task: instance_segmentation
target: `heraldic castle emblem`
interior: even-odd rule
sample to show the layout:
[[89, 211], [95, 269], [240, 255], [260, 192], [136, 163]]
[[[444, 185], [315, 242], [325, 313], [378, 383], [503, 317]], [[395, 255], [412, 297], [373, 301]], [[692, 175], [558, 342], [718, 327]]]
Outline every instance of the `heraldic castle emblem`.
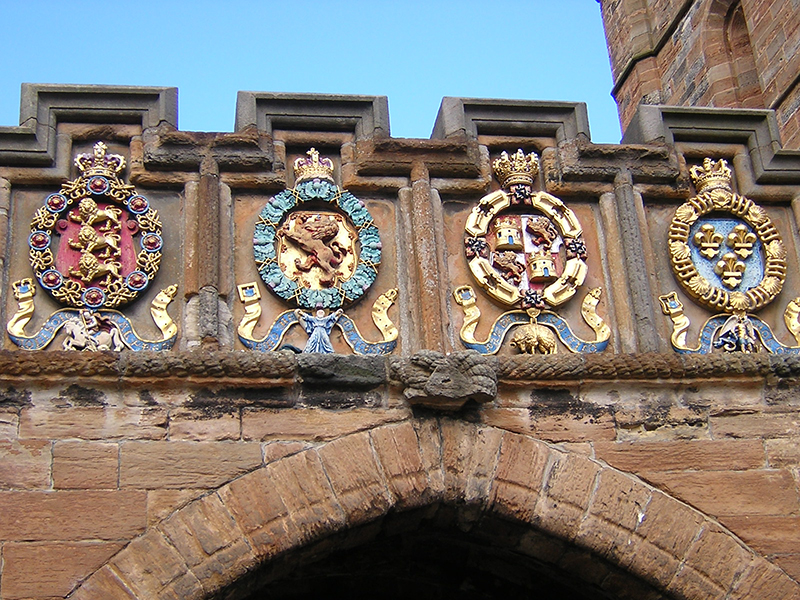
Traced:
[[764, 350], [773, 353], [800, 353], [800, 298], [790, 301], [784, 313], [785, 324], [798, 342], [798, 346], [788, 347], [776, 340], [769, 325], [752, 314], [773, 301], [783, 288], [787, 270], [786, 251], [780, 235], [764, 209], [746, 197], [733, 193], [731, 184], [732, 174], [726, 161], [706, 158], [702, 166], [696, 166], [689, 170], [698, 194], [676, 209], [669, 230], [669, 249], [673, 273], [684, 292], [700, 305], [720, 313], [708, 319], [701, 329], [698, 345], [687, 345], [687, 331], [691, 324], [675, 291], [660, 297], [663, 312], [673, 321], [672, 347], [679, 353], [709, 353], [714, 351], [751, 353]]
[[333, 178], [334, 166], [330, 159], [324, 158], [313, 148], [294, 162], [295, 185], [271, 198], [260, 214], [254, 232], [254, 257], [262, 280], [273, 293], [294, 308], [281, 313], [272, 324], [266, 336], [260, 340], [253, 339], [253, 331], [261, 315], [260, 292], [256, 282], [238, 285], [239, 296], [245, 307], [245, 313], [238, 327], [239, 338], [247, 348], [262, 351], [277, 350], [290, 326], [300, 325], [309, 336], [303, 353], [333, 353], [330, 335], [334, 325], [341, 330], [345, 340], [356, 354], [388, 354], [396, 348], [398, 330], [386, 314], [397, 296], [397, 289], [391, 289], [379, 296], [372, 308], [372, 320], [383, 336], [383, 341], [371, 342], [364, 339], [352, 319], [343, 312], [344, 308], [358, 301], [369, 289], [375, 280], [381, 260], [381, 245], [379, 232], [365, 204], [349, 192], [337, 187]]
[[580, 340], [572, 331], [566, 320], [549, 309], [562, 305], [572, 298], [583, 283], [587, 273], [587, 253], [581, 226], [575, 214], [559, 199], [547, 193], [533, 191], [533, 182], [538, 172], [539, 162], [535, 153], [526, 155], [520, 150], [511, 156], [505, 151], [492, 165], [502, 188], [483, 197], [468, 216], [465, 227], [465, 255], [476, 282], [495, 301], [504, 306], [517, 308], [501, 315], [494, 323], [487, 341], [477, 341], [474, 336], [481, 313], [477, 306], [475, 293], [469, 284], [454, 290], [454, 299], [464, 309], [464, 321], [459, 335], [464, 345], [483, 354], [497, 353], [509, 330], [517, 325], [511, 344], [521, 352], [551, 354], [557, 350], [556, 335], [571, 352], [600, 352], [606, 348], [611, 330], [596, 313], [601, 288], [590, 290], [583, 300], [581, 315], [597, 335], [593, 341]]
[[150, 285], [158, 271], [162, 255], [162, 226], [157, 212], [145, 197], [136, 193], [134, 186], [124, 183], [118, 176], [125, 166], [124, 157], [108, 153], [104, 142], [96, 142], [92, 153], [78, 154], [74, 163], [81, 172], [79, 177], [64, 184], [59, 192], [50, 194], [34, 215], [28, 240], [30, 261], [37, 283], [57, 301], [67, 307], [52, 314], [35, 335], [26, 335], [24, 329], [33, 316], [36, 286], [32, 277], [16, 281], [12, 285], [19, 309], [6, 326], [10, 339], [24, 349], [37, 350], [47, 347], [61, 330], [65, 335], [61, 348], [90, 351], [109, 350], [164, 350], [173, 346], [177, 336], [177, 328], [166, 310], [178, 289], [173, 284], [157, 294], [151, 304], [151, 314], [162, 335], [162, 340], [147, 341], [138, 336], [128, 318], [116, 310], [137, 299]]

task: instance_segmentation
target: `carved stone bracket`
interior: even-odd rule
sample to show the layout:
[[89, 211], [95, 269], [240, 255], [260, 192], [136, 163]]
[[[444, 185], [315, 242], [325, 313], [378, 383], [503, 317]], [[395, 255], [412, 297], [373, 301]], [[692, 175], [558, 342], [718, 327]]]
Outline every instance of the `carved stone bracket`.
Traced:
[[457, 352], [447, 355], [432, 351], [422, 351], [415, 354], [409, 359], [390, 359], [389, 365], [390, 377], [404, 385], [404, 395], [410, 404], [445, 410], [458, 410], [468, 401], [488, 402], [493, 400], [497, 392], [496, 358], [483, 356], [474, 351]]

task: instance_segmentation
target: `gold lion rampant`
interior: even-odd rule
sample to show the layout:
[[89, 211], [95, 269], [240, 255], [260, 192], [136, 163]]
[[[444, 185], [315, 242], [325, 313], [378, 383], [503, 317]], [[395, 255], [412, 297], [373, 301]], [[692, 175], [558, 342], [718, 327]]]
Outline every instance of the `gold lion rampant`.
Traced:
[[324, 287], [331, 287], [342, 274], [338, 268], [349, 250], [343, 246], [335, 239], [339, 233], [340, 223], [333, 217], [324, 217], [313, 218], [309, 215], [303, 214], [291, 222], [287, 221], [277, 232], [277, 236], [289, 240], [306, 253], [305, 261], [295, 257], [295, 266], [299, 271], [308, 272], [313, 267], [317, 267], [323, 272], [319, 277], [319, 284]]

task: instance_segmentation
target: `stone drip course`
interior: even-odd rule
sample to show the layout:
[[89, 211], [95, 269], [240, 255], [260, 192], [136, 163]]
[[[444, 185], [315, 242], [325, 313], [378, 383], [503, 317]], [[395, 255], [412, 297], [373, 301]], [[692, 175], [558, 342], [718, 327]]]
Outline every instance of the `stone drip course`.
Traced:
[[[120, 353], [109, 352], [83, 353], [64, 351], [33, 353], [16, 350], [0, 350], [0, 381], [17, 384], [32, 377], [47, 380], [58, 377], [68, 377], [77, 381], [94, 379], [135, 383], [158, 379], [161, 387], [173, 387], [195, 382], [207, 385], [235, 380], [247, 385], [328, 387], [366, 389], [386, 384], [418, 388], [433, 372], [414, 371], [414, 366], [437, 358], [445, 362], [448, 355], [428, 351], [407, 357], [367, 357], [340, 355], [297, 354], [287, 351], [268, 353], [233, 351], [205, 351]], [[461, 371], [465, 386], [471, 377], [481, 377], [505, 384], [562, 383], [566, 385], [588, 381], [649, 380], [658, 379], [683, 381], [702, 380], [759, 379], [772, 385], [783, 380], [790, 382], [800, 376], [800, 357], [789, 355], [710, 355], [648, 354], [626, 355], [612, 354], [537, 356], [485, 357], [469, 350], [452, 356], [469, 356], [472, 364], [481, 364], [482, 376]], [[454, 374], [460, 370], [457, 362], [443, 367]], [[486, 399], [491, 400], [496, 393], [496, 388]]]

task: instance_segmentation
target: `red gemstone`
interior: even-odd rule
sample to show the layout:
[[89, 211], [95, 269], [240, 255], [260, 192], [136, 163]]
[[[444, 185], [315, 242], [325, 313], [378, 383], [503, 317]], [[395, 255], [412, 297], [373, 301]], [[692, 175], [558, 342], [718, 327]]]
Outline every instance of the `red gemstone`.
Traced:
[[147, 208], [147, 202], [143, 197], [138, 196], [133, 198], [130, 202], [129, 207], [135, 212], [141, 212]]
[[89, 290], [85, 295], [86, 301], [90, 304], [95, 304], [101, 302], [103, 298], [103, 294], [96, 290]]
[[47, 203], [50, 209], [55, 211], [59, 211], [64, 208], [66, 202], [64, 196], [54, 195], [48, 199]]
[[130, 278], [130, 282], [133, 287], [140, 287], [146, 283], [146, 279], [143, 274], [137, 273], [133, 273]]
[[44, 283], [49, 286], [53, 286], [59, 283], [61, 277], [57, 273], [53, 272], [49, 272], [44, 275], [43, 278]]
[[154, 250], [159, 248], [161, 244], [159, 237], [151, 235], [144, 238], [143, 245], [149, 250]]
[[42, 233], [35, 233], [31, 238], [31, 245], [36, 248], [42, 248], [47, 245], [48, 239], [46, 235]]
[[90, 181], [89, 185], [90, 189], [94, 192], [101, 192], [105, 190], [107, 186], [106, 181], [101, 178], [95, 178]]

